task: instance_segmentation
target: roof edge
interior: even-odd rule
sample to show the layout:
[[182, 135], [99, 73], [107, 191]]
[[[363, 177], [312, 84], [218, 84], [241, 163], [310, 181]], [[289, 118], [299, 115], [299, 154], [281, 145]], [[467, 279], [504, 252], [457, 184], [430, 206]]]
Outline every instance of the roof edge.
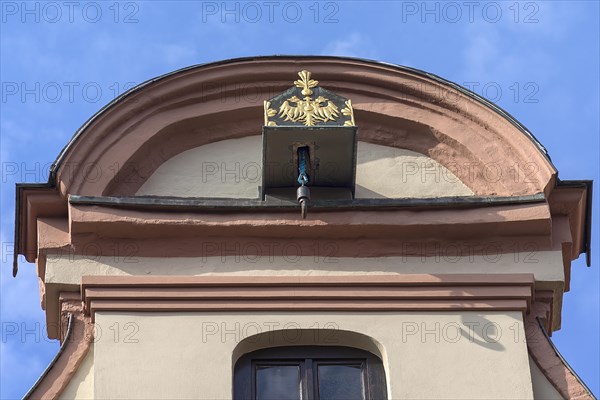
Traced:
[[[129, 208], [153, 210], [186, 211], [227, 212], [254, 211], [294, 211], [299, 209], [297, 201], [266, 201], [258, 199], [202, 198], [193, 198], [154, 196], [91, 196], [69, 195], [69, 203], [80, 205], [94, 205], [121, 208]], [[341, 200], [324, 200], [311, 202], [311, 209], [322, 210], [337, 210], [342, 211], [362, 209], [427, 208], [470, 208], [537, 203], [547, 201], [543, 192], [531, 195], [506, 197], [498, 196], [462, 196], [427, 198], [367, 199]]]

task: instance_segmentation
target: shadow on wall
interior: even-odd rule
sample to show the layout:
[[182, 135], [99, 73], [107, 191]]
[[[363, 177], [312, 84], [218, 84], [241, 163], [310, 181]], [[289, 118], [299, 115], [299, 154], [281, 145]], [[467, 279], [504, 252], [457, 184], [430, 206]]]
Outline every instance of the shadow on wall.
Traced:
[[500, 342], [502, 335], [502, 329], [497, 323], [493, 322], [482, 316], [478, 315], [467, 315], [461, 314], [461, 323], [468, 328], [461, 328], [461, 335], [470, 342], [494, 351], [504, 351], [507, 349]]

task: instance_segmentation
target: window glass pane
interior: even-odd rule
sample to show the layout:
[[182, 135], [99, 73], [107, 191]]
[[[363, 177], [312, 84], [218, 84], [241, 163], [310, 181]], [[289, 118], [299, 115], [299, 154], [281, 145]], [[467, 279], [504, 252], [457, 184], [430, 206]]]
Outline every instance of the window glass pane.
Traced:
[[256, 400], [301, 400], [300, 389], [300, 367], [297, 365], [264, 365], [256, 367]]
[[321, 365], [318, 365], [318, 388], [320, 400], [361, 400], [365, 399], [365, 395], [362, 370], [361, 365]]

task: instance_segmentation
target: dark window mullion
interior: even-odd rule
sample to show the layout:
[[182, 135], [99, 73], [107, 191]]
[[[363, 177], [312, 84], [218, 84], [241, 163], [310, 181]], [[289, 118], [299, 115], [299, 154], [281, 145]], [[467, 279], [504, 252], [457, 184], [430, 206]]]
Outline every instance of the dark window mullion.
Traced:
[[362, 362], [361, 369], [365, 396], [365, 400], [368, 400], [374, 398], [373, 394], [371, 392], [371, 385], [369, 373], [369, 363], [367, 359]]
[[306, 387], [306, 400], [315, 400], [316, 398], [315, 393], [315, 389], [314, 380], [313, 376], [315, 376], [313, 368], [313, 359], [305, 359], [306, 374], [304, 380]]

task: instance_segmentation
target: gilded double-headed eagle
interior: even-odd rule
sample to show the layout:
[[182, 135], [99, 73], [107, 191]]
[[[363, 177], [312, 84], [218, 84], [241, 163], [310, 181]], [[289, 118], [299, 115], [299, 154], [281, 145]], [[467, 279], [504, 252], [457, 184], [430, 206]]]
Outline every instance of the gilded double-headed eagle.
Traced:
[[286, 121], [300, 122], [307, 126], [313, 126], [320, 122], [334, 121], [339, 115], [339, 109], [335, 104], [322, 96], [320, 96], [313, 100], [308, 96], [301, 100], [297, 96], [293, 96], [282, 103], [279, 109], [279, 116]]

